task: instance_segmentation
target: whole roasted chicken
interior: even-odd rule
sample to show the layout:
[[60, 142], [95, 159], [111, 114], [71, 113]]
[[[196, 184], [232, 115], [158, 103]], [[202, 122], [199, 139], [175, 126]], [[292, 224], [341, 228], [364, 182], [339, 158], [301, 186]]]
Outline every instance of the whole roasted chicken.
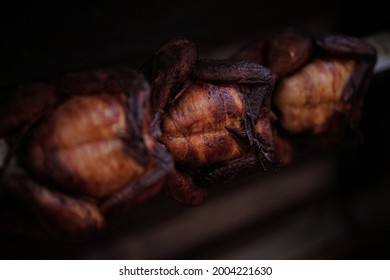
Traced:
[[287, 29], [245, 47], [232, 58], [223, 60], [199, 59], [195, 44], [185, 38], [168, 41], [137, 70], [120, 67], [68, 74], [54, 80], [23, 85], [3, 91], [0, 106], [0, 141], [7, 150], [0, 169], [0, 196], [4, 209], [0, 222], [3, 228], [12, 229], [14, 220], [8, 201], [15, 201], [31, 214], [33, 220], [25, 225], [36, 224], [44, 233], [69, 238], [78, 238], [101, 230], [113, 215], [124, 215], [129, 208], [140, 204], [163, 189], [173, 198], [183, 204], [193, 206], [201, 204], [205, 200], [209, 186], [231, 181], [240, 176], [254, 172], [264, 172], [290, 163], [303, 146], [327, 148], [344, 143], [347, 136], [359, 126], [365, 93], [369, 84], [376, 58], [375, 49], [360, 39], [337, 35], [316, 36], [297, 29]]

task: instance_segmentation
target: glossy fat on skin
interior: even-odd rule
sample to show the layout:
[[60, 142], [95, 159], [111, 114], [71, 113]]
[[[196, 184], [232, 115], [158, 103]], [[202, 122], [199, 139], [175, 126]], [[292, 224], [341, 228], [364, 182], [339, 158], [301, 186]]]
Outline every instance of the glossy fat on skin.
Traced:
[[316, 59], [298, 72], [291, 76], [284, 78], [278, 86], [275, 96], [275, 104], [279, 110], [281, 115], [280, 117], [283, 128], [292, 133], [309, 132], [316, 134], [326, 132], [329, 120], [339, 112], [344, 113], [349, 110], [349, 104], [343, 101], [343, 92], [355, 68], [355, 62], [351, 60], [323, 59]]
[[168, 150], [173, 156], [176, 162], [185, 166], [194, 167], [206, 165], [239, 157], [243, 155], [240, 147], [230, 133], [226, 130], [225, 126], [235, 127], [244, 131], [243, 123], [244, 113], [244, 99], [236, 86], [217, 86], [206, 83], [194, 83], [185, 90], [175, 102], [162, 122], [162, 136], [160, 141], [165, 144]]
[[126, 151], [125, 144], [122, 140], [126, 132], [126, 110], [116, 97], [105, 94], [91, 96], [76, 96], [63, 103], [36, 131], [29, 146], [28, 160], [33, 170], [42, 177], [47, 178], [64, 188], [74, 192], [94, 197], [103, 197], [114, 192], [145, 171]]

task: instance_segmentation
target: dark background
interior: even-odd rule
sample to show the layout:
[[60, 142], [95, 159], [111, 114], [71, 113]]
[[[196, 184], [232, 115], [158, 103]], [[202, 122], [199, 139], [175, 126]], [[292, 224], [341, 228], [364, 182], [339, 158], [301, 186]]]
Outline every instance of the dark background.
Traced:
[[357, 36], [362, 36], [385, 29], [389, 24], [388, 15], [389, 5], [377, 0], [350, 5], [348, 1], [310, 1], [306, 0], [297, 2], [277, 0], [271, 1], [208, 1], [204, 0], [192, 1], [112, 1], [101, 4], [87, 4], [83, 3], [71, 4], [60, 1], [50, 5], [26, 4], [14, 2], [8, 4], [12, 7], [1, 8], [0, 86], [53, 76], [67, 71], [126, 62], [137, 67], [164, 42], [175, 37], [186, 37], [193, 40], [198, 44], [200, 52], [209, 52], [231, 43], [240, 42], [244, 44], [254, 38], [260, 37], [271, 30], [288, 25], [297, 25], [306, 27], [316, 32], [335, 31]]
[[[390, 216], [389, 138], [387, 131], [390, 125], [386, 101], [390, 88], [390, 76], [388, 71], [375, 77], [367, 99], [363, 124], [365, 143], [358, 148], [329, 156], [320, 155], [298, 165], [287, 171], [263, 178], [254, 177], [215, 191], [209, 202], [196, 209], [188, 209], [178, 205], [161, 195], [114, 224], [110, 231], [89, 241], [77, 242], [63, 242], [30, 238], [6, 233], [0, 233], [0, 257], [7, 259], [24, 259], [145, 258], [242, 258], [374, 259], [390, 258], [389, 250]], [[96, 4], [71, 4], [60, 2], [50, 5], [12, 3], [13, 7], [2, 8], [0, 18], [0, 89], [35, 80], [48, 79], [67, 72], [123, 64], [137, 68], [163, 43], [175, 37], [187, 37], [198, 45], [200, 56], [224, 57], [227, 45], [230, 51], [283, 26], [292, 25], [305, 27], [314, 32], [336, 32], [362, 37], [389, 29], [389, 4], [381, 1], [373, 1], [351, 4], [345, 1], [208, 1], [149, 1]], [[275, 203], [258, 213], [240, 208], [251, 203], [244, 202], [252, 196], [254, 182], [262, 182], [265, 191], [261, 195], [275, 199]], [[219, 226], [207, 223], [211, 221], [209, 211], [220, 214], [214, 218], [225, 222]], [[318, 178], [314, 178], [307, 172], [318, 172]], [[287, 192], [286, 199], [278, 201], [275, 197], [283, 198]], [[267, 205], [265, 200], [256, 203]], [[294, 181], [299, 176], [303, 181]], [[240, 217], [239, 212], [248, 213]], [[297, 193], [290, 190], [297, 187]], [[296, 194], [302, 189], [302, 195]]]

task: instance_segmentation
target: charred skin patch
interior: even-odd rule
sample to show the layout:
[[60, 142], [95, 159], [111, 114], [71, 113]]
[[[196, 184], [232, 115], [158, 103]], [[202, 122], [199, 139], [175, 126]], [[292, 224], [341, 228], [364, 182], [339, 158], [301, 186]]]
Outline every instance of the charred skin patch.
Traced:
[[264, 49], [265, 59], [264, 64], [268, 66], [272, 71], [278, 75], [282, 75], [294, 71], [306, 63], [313, 51], [313, 47], [310, 34], [300, 29], [287, 28], [281, 32], [270, 35], [267, 41], [264, 45]]
[[237, 87], [229, 85], [221, 86], [216, 86], [211, 83], [192, 83], [180, 96], [166, 114], [162, 121], [162, 136], [160, 141], [165, 144], [168, 150], [173, 156], [176, 162], [182, 165], [190, 167], [197, 167], [209, 165], [218, 162], [240, 157], [243, 153], [239, 145], [226, 128], [227, 127], [234, 127], [240, 130], [244, 129], [243, 121], [244, 117], [244, 101]]

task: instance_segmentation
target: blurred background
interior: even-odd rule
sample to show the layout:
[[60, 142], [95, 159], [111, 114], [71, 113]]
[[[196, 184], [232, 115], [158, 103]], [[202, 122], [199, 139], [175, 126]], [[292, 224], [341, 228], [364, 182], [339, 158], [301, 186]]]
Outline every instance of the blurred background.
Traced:
[[[108, 231], [86, 241], [68, 242], [32, 238], [0, 232], [0, 257], [6, 259], [270, 259], [390, 259], [390, 190], [389, 135], [390, 119], [386, 102], [390, 89], [390, 71], [385, 71], [375, 76], [366, 101], [362, 127], [365, 140], [361, 146], [348, 150], [307, 156], [291, 167], [266, 175], [257, 174], [225, 186], [212, 188], [209, 201], [198, 208], [188, 208], [178, 205], [162, 193], [143, 205], [132, 210], [129, 214], [114, 221]], [[241, 1], [209, 1], [201, 0], [189, 2], [175, 1], [108, 2], [104, 4], [72, 4], [63, 2], [42, 6], [31, 4], [27, 6], [15, 2], [0, 11], [0, 88], [6, 88], [17, 84], [54, 77], [68, 72], [115, 65], [128, 65], [137, 69], [161, 45], [172, 38], [183, 37], [193, 40], [198, 46], [200, 57], [225, 58], [244, 45], [278, 28], [290, 25], [304, 27], [316, 33], [335, 32], [362, 37], [390, 30], [388, 17], [389, 3], [375, 0], [352, 5], [347, 1]]]

